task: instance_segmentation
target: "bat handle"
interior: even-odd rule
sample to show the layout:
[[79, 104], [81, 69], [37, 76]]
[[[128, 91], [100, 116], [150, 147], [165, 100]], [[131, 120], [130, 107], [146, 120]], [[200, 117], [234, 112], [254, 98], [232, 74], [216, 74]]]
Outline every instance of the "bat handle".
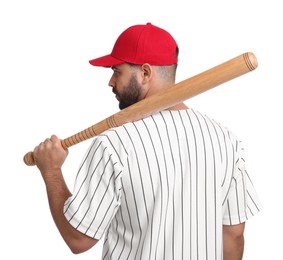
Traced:
[[[34, 155], [33, 157], [33, 152], [31, 151], [27, 153], [26, 153], [24, 157], [23, 158], [24, 163], [28, 166], [34, 166], [35, 164]], [[65, 144], [65, 140], [61, 140], [61, 144], [64, 149], [66, 149], [69, 147]]]
[[[112, 127], [114, 127], [118, 126], [117, 122], [115, 120], [115, 114], [111, 116], [79, 132], [62, 140], [61, 139], [61, 144], [64, 149], [66, 149], [76, 144], [91, 138], [99, 134]], [[35, 164], [33, 153], [34, 152], [27, 152], [23, 158], [24, 163], [28, 166], [34, 166]], [[121, 125], [123, 122], [119, 124]]]
[[[24, 163], [28, 166], [34, 166], [35, 164], [34, 155], [33, 157], [33, 152], [31, 151], [27, 153], [26, 153], [23, 158]], [[76, 143], [68, 144], [66, 144], [66, 140], [68, 140], [68, 138], [67, 138], [63, 140], [61, 140], [61, 144], [64, 149], [66, 149], [70, 146]], [[71, 138], [70, 136], [69, 138]]]

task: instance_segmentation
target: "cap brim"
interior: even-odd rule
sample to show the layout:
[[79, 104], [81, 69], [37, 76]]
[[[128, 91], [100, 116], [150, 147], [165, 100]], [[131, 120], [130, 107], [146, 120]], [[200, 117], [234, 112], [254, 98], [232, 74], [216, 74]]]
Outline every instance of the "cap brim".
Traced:
[[102, 56], [102, 57], [90, 60], [89, 63], [94, 66], [110, 67], [124, 63], [125, 63], [124, 61], [117, 59], [110, 55], [104, 55], [106, 56]]

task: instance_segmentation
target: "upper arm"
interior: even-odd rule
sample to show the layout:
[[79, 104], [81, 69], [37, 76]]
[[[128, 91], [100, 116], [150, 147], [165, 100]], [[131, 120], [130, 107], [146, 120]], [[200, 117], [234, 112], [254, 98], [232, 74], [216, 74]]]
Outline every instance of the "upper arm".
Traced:
[[242, 237], [244, 233], [245, 227], [245, 222], [242, 223], [234, 225], [223, 225], [223, 236], [225, 240], [225, 237], [229, 237], [233, 238]]
[[242, 222], [244, 223], [233, 225], [223, 225], [223, 259], [226, 260], [241, 260], [243, 256], [244, 248], [244, 236], [245, 222]]

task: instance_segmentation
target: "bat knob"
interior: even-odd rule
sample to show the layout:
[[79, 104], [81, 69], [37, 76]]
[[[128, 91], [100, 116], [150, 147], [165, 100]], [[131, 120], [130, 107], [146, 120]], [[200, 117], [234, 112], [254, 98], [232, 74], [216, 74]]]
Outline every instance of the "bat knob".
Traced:
[[33, 152], [28, 152], [24, 157], [23, 159], [24, 163], [28, 166], [32, 166], [35, 165], [34, 157], [33, 156]]

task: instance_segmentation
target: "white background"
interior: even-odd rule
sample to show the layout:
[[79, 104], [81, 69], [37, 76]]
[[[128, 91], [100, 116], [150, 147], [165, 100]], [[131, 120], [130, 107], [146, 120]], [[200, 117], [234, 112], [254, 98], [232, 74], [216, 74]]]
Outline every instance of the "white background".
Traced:
[[[261, 199], [264, 209], [246, 223], [246, 235], [245, 260], [256, 259], [283, 259], [282, 244], [282, 219], [283, 213], [281, 200], [283, 195], [282, 182], [282, 108], [282, 26], [283, 22], [280, 1], [271, 0], [267, 1], [245, 0], [231, 1], [224, 0], [172, 1], [164, 0], [124, 1], [24, 0], [0, 1], [0, 100], [1, 126], [0, 219], [1, 229], [0, 258], [4, 260], [25, 259], [100, 259], [102, 244], [102, 240], [92, 249], [80, 255], [73, 255], [64, 243], [55, 227], [49, 211], [44, 184], [36, 168], [26, 166], [22, 160], [25, 153], [52, 134], [56, 134], [61, 138], [65, 138], [86, 128], [118, 111], [117, 102], [107, 84], [111, 73], [111, 69], [99, 68], [89, 65], [88, 60], [109, 53], [112, 49], [115, 40], [122, 31], [131, 25], [150, 22], [169, 31], [175, 38], [180, 48], [180, 55], [177, 82], [195, 75], [245, 52], [253, 52], [257, 57], [260, 66], [256, 70], [217, 87], [198, 96], [186, 101], [187, 105], [204, 113], [232, 129], [245, 144], [248, 170]], [[77, 169], [86, 148], [89, 144], [89, 140], [70, 148], [70, 154], [64, 166], [64, 173], [71, 190]]]

